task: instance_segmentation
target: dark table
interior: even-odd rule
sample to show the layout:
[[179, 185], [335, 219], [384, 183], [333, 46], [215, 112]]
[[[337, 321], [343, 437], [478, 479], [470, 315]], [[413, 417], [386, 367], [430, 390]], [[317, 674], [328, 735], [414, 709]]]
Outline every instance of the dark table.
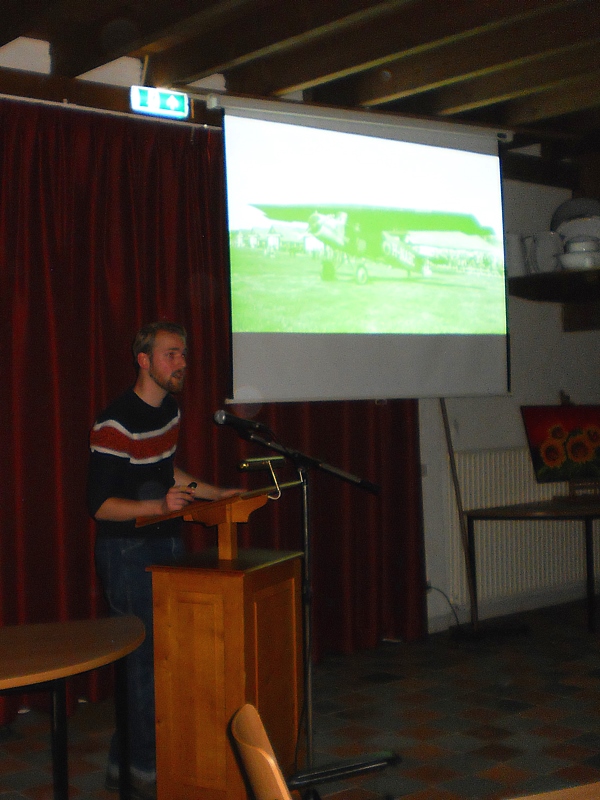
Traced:
[[573, 498], [565, 496], [550, 500], [495, 507], [473, 509], [464, 511], [467, 527], [468, 566], [470, 570], [472, 582], [472, 620], [476, 627], [478, 620], [476, 565], [475, 550], [475, 522], [481, 520], [503, 521], [514, 520], [538, 520], [542, 521], [565, 520], [582, 523], [584, 532], [586, 576], [588, 629], [596, 633], [596, 609], [593, 530], [593, 521], [600, 518], [600, 498], [578, 497]]

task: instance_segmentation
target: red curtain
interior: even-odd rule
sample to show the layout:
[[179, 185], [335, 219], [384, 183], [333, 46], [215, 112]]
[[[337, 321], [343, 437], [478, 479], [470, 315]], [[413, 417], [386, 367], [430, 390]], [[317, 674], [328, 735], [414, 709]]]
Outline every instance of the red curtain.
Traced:
[[[0, 624], [92, 617], [106, 613], [93, 566], [93, 526], [84, 507], [88, 433], [97, 412], [134, 380], [129, 345], [138, 326], [158, 318], [173, 319], [185, 324], [190, 337], [189, 379], [181, 399], [185, 419], [180, 463], [205, 479], [227, 485], [254, 484], [267, 476], [241, 476], [236, 467], [241, 456], [261, 454], [229, 431], [212, 425], [213, 412], [224, 405], [229, 373], [228, 293], [222, 171], [222, 139], [220, 131], [3, 99], [0, 105], [0, 320], [6, 367], [0, 397], [0, 444], [5, 459], [0, 491]], [[416, 401], [396, 401], [378, 404], [361, 402], [275, 405], [253, 410], [290, 446], [381, 486], [377, 497], [321, 472], [310, 472], [316, 651], [348, 651], [374, 645], [383, 636], [416, 639], [425, 633], [422, 535]], [[242, 532], [243, 544], [298, 550], [302, 546], [299, 490], [292, 489], [256, 513]], [[212, 542], [210, 531], [193, 530], [193, 548]]]

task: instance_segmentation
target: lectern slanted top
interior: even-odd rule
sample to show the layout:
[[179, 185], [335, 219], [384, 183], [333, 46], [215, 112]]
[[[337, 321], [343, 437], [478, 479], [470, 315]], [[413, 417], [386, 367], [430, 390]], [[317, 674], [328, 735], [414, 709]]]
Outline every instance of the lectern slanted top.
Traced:
[[179, 511], [164, 515], [152, 517], [141, 517], [136, 519], [136, 527], [140, 527], [167, 519], [181, 517], [186, 521], [199, 522], [208, 527], [217, 526], [218, 532], [218, 544], [219, 560], [234, 560], [238, 556], [237, 533], [237, 523], [246, 522], [253, 511], [267, 503], [267, 493], [260, 489], [260, 493], [248, 492], [212, 502], [200, 501], [192, 503]]

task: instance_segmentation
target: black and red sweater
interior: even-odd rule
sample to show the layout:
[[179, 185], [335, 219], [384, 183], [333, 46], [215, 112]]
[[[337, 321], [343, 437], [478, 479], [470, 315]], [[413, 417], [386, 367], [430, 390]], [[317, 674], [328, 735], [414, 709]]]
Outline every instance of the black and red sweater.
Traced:
[[[98, 418], [90, 434], [90, 459], [88, 479], [88, 506], [92, 517], [108, 497], [117, 497], [134, 500], [161, 499], [174, 483], [174, 455], [176, 450], [180, 423], [180, 412], [175, 399], [168, 394], [159, 408], [146, 404], [131, 388], [111, 404]], [[97, 521], [98, 536], [127, 536], [146, 537], [180, 535], [181, 519], [174, 519], [135, 529], [135, 521], [121, 522]]]

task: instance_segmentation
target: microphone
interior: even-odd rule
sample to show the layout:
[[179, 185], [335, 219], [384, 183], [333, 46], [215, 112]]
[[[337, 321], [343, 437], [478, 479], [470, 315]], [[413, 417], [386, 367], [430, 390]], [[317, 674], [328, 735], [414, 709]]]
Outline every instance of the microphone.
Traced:
[[241, 433], [246, 433], [254, 431], [258, 431], [271, 433], [270, 429], [263, 423], [257, 421], [249, 420], [231, 414], [223, 410], [218, 410], [214, 415], [214, 422], [219, 425], [229, 425]]
[[239, 471], [252, 471], [267, 470], [271, 468], [271, 464], [274, 467], [285, 465], [286, 459], [282, 456], [272, 456], [268, 457], [247, 458], [238, 465]]

